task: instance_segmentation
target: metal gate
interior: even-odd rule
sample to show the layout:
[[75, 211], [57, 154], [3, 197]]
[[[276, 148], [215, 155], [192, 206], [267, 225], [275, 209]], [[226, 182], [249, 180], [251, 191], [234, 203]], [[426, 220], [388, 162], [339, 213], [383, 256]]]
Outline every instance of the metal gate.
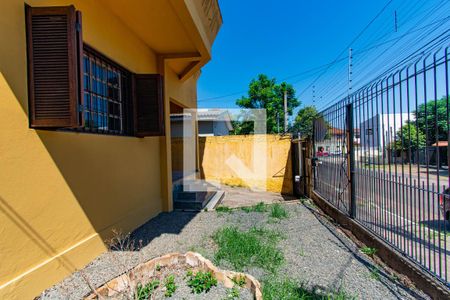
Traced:
[[448, 268], [450, 261], [450, 234], [448, 224], [450, 213], [449, 165], [450, 155], [448, 148], [450, 139], [449, 126], [449, 47], [432, 52], [425, 51], [399, 68], [376, 79], [339, 102], [325, 109], [314, 123], [313, 146], [314, 159], [313, 163], [314, 191], [341, 211], [349, 216], [445, 284], [450, 286]]

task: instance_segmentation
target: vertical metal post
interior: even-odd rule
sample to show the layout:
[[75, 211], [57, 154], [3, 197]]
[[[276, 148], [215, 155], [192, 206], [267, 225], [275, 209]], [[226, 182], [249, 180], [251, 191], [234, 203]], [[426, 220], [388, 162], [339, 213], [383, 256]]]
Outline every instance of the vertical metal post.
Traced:
[[349, 184], [349, 191], [350, 211], [349, 213], [351, 218], [356, 218], [356, 197], [355, 180], [354, 182], [355, 174], [355, 164], [354, 141], [354, 137], [353, 114], [353, 104], [351, 103], [346, 105], [346, 116], [347, 122], [346, 126], [347, 130], [346, 134], [347, 136], [347, 156], [348, 168], [347, 168]]

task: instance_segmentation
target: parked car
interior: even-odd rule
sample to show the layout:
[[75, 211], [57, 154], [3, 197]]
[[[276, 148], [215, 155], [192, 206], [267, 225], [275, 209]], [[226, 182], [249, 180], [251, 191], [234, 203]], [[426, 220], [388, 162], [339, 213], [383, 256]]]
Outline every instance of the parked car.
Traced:
[[318, 151], [316, 153], [316, 157], [320, 157], [329, 156], [329, 153], [324, 150], [324, 147], [320, 146], [319, 148], [318, 146]]
[[329, 153], [325, 151], [317, 151], [316, 154], [317, 157], [324, 157], [329, 156]]
[[333, 150], [335, 151], [330, 151], [330, 155], [333, 156], [338, 156], [342, 155], [342, 151], [340, 150]]
[[450, 187], [447, 188], [447, 189], [443, 191], [443, 192], [439, 197], [439, 199], [440, 209], [444, 219], [447, 221], [445, 222], [450, 222]]

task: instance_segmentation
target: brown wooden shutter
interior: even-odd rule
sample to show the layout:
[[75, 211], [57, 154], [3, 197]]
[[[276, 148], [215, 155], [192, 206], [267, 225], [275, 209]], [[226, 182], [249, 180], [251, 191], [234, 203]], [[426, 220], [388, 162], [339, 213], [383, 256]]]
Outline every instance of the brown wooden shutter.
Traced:
[[163, 84], [162, 76], [158, 74], [134, 74], [134, 85], [135, 129], [135, 135], [140, 137], [149, 136], [164, 136], [164, 110], [163, 91], [162, 82]]
[[28, 61], [28, 70], [30, 126], [34, 128], [47, 127], [73, 128], [81, 125], [80, 111], [82, 82], [80, 76], [82, 54], [80, 50], [82, 46], [81, 25], [77, 23], [77, 12], [73, 6], [61, 7], [32, 7], [26, 6]]

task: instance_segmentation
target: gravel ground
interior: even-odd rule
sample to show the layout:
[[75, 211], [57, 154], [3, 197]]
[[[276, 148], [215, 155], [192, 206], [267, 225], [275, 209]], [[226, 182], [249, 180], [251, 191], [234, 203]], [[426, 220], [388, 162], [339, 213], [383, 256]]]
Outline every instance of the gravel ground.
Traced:
[[[352, 241], [325, 219], [315, 214], [311, 208], [300, 203], [283, 204], [289, 213], [289, 218], [278, 221], [270, 220], [268, 213], [246, 212], [238, 209], [230, 213], [219, 213], [212, 211], [198, 213], [182, 212], [163, 213], [148, 222], [133, 233], [132, 237], [144, 246], [140, 251], [114, 251], [101, 255], [82, 270], [73, 274], [41, 295], [41, 299], [80, 299], [91, 291], [89, 286], [99, 286], [141, 262], [171, 252], [197, 251], [211, 260], [214, 258], [215, 245], [211, 238], [211, 234], [220, 227], [234, 225], [243, 230], [258, 226], [281, 231], [288, 237], [279, 243], [287, 263], [278, 271], [278, 276], [287, 276], [300, 282], [304, 282], [307, 287], [328, 290], [344, 289], [349, 294], [361, 299], [428, 299], [422, 292], [410, 289], [402, 285], [381, 269], [375, 277], [373, 271], [374, 265], [370, 258], [360, 252]], [[262, 281], [266, 275], [263, 270], [252, 268], [245, 271]], [[225, 263], [218, 266], [225, 269], [233, 269]]]

